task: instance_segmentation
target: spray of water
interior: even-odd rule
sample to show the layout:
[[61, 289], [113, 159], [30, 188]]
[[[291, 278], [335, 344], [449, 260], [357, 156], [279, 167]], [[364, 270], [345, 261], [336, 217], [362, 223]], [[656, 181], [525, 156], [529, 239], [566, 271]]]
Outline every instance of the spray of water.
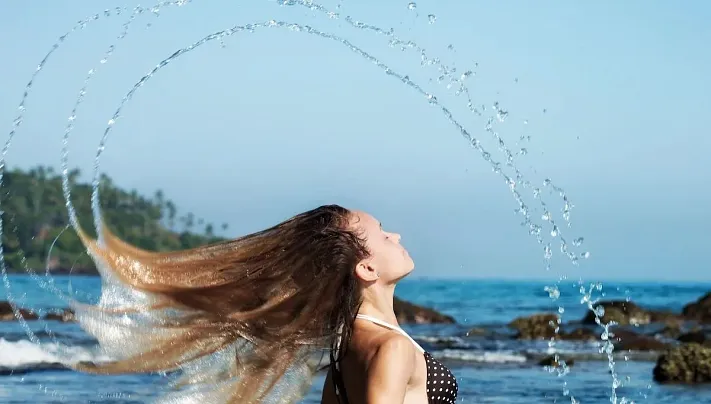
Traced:
[[[99, 200], [99, 170], [101, 156], [105, 149], [110, 133], [117, 122], [125, 105], [143, 85], [161, 69], [183, 55], [213, 40], [218, 40], [223, 46], [226, 39], [238, 33], [249, 33], [268, 28], [278, 28], [317, 36], [345, 47], [371, 63], [389, 76], [401, 82], [434, 107], [438, 108], [457, 131], [503, 181], [509, 189], [518, 206], [515, 212], [523, 217], [523, 225], [542, 247], [546, 270], [550, 269], [554, 242], [559, 243], [560, 252], [575, 266], [580, 258], [587, 259], [591, 253], [570, 251], [583, 245], [583, 237], [575, 238], [570, 246], [543, 196], [544, 190], [562, 199], [562, 217], [566, 227], [571, 228], [570, 213], [574, 206], [563, 189], [546, 178], [539, 188], [527, 180], [516, 164], [517, 159], [527, 154], [526, 148], [513, 152], [496, 129], [497, 125], [504, 124], [510, 114], [497, 102], [492, 103], [492, 115], [487, 117], [484, 132], [493, 138], [505, 160], [503, 164], [492, 157], [482, 144], [433, 93], [426, 90], [407, 75], [396, 71], [347, 39], [306, 25], [282, 21], [269, 20], [252, 24], [239, 25], [211, 34], [188, 46], [180, 49], [161, 61], [137, 82], [124, 97], [107, 124], [96, 152], [92, 185], [92, 211], [97, 234], [101, 234], [101, 212]], [[393, 29], [385, 30], [350, 17], [341, 17], [341, 2], [334, 12], [310, 0], [277, 0], [278, 5], [304, 7], [323, 14], [329, 19], [345, 21], [354, 28], [370, 31], [387, 39], [390, 47], [419, 53], [421, 66], [437, 68], [437, 83], [446, 83], [446, 90], [453, 90], [455, 95], [465, 95], [467, 109], [476, 116], [483, 117], [487, 110], [484, 104], [476, 107], [466, 81], [477, 74], [472, 69], [459, 73], [456, 68], [445, 65], [439, 58], [429, 56], [426, 50], [413, 41], [400, 38]], [[116, 48], [117, 42], [109, 46], [96, 67], [89, 70], [68, 119], [64, 134], [61, 160], [62, 170], [62, 185], [71, 226], [77, 227], [77, 215], [71, 200], [71, 185], [69, 179], [69, 140], [79, 108], [87, 92], [88, 86], [100, 66], [107, 63]], [[6, 162], [6, 156], [14, 137], [23, 121], [26, 101], [37, 75], [45, 66], [49, 58], [70, 35], [85, 28], [88, 24], [101, 18], [128, 13], [126, 9], [114, 8], [92, 16], [80, 22], [59, 38], [39, 64], [26, 87], [10, 132], [0, 157], [0, 187], [2, 183]], [[607, 354], [613, 380], [610, 401], [618, 404], [616, 390], [621, 384], [614, 367], [612, 335], [609, 328], [615, 324], [603, 324], [599, 319], [604, 313], [592, 298], [593, 288], [587, 290], [580, 286], [581, 302], [595, 313], [597, 324], [603, 329], [601, 353]], [[167, 6], [183, 6], [190, 1], [161, 1], [151, 8], [135, 7], [116, 40], [124, 39], [135, 19], [144, 14], [160, 15], [160, 11]], [[137, 299], [145, 298], [132, 291], [130, 296], [117, 292], [117, 286], [103, 273], [102, 304], [117, 303], [124, 298]], [[72, 298], [57, 288], [48, 275], [44, 279], [25, 266], [26, 270], [40, 286], [69, 302]], [[527, 189], [542, 211], [540, 224], [531, 216], [531, 210], [523, 199]], [[9, 301], [14, 302], [0, 244], [0, 266]], [[13, 312], [33, 343], [39, 343], [14, 303]], [[545, 287], [554, 302], [560, 298], [558, 285]], [[556, 371], [560, 377], [567, 375], [570, 369], [563, 363]], [[578, 402], [566, 387], [563, 394], [569, 396], [572, 403]], [[546, 225], [552, 241], [546, 241], [543, 234]], [[436, 22], [436, 16], [429, 14], [428, 20], [431, 25]], [[418, 5], [410, 2], [408, 9], [415, 11]], [[555, 338], [550, 341], [551, 350], [555, 353]], [[562, 319], [554, 326], [557, 334]], [[0, 223], [1, 235], [6, 217]], [[561, 317], [565, 309], [561, 306], [558, 311]], [[628, 403], [623, 397], [620, 403]], [[594, 288], [600, 291], [601, 285]]]

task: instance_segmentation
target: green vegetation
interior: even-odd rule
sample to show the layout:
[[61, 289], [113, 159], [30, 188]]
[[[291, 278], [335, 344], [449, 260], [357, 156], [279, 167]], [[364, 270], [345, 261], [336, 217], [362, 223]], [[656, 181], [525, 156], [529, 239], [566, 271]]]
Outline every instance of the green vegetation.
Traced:
[[[2, 239], [5, 260], [9, 271], [16, 272], [24, 271], [23, 259], [28, 268], [42, 270], [48, 266], [54, 273], [66, 272], [73, 268], [74, 273], [94, 273], [94, 265], [73, 229], [66, 229], [69, 220], [61, 185], [62, 177], [50, 168], [38, 167], [28, 171], [14, 170], [5, 173], [0, 196], [3, 230]], [[140, 195], [135, 190], [127, 191], [115, 186], [110, 178], [104, 175], [100, 182], [100, 200], [105, 223], [120, 238], [141, 248], [150, 250], [167, 251], [194, 247], [222, 240], [214, 234], [215, 227], [190, 213], [179, 215], [176, 206], [159, 189], [151, 199]], [[69, 173], [73, 202], [81, 225], [88, 233], [95, 235], [91, 210], [91, 185], [76, 183], [81, 172], [74, 170]], [[48, 254], [55, 239], [55, 243], [48, 261]], [[221, 226], [223, 231], [227, 229], [227, 223]]]

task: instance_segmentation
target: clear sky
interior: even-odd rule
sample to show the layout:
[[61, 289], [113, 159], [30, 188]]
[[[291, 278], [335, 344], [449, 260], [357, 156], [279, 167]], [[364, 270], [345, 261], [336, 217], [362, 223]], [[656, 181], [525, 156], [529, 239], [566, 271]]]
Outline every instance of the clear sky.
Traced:
[[[122, 41], [115, 40], [128, 16], [102, 18], [70, 36], [39, 75], [28, 100], [26, 120], [7, 154], [9, 166], [59, 165], [61, 138], [71, 109], [88, 69], [100, 67], [79, 110], [70, 148], [70, 164], [90, 174], [100, 136], [122, 97], [142, 75], [176, 50], [220, 29], [272, 19], [301, 23], [342, 36], [433, 93], [499, 162], [507, 160], [485, 127], [495, 101], [510, 113], [505, 122], [493, 126], [514, 153], [525, 147], [529, 154], [515, 156], [515, 164], [528, 180], [540, 188], [547, 176], [566, 191], [574, 205], [571, 228], [560, 226], [566, 239], [585, 237], [577, 252], [591, 251], [591, 258], [575, 269], [559, 255], [556, 240], [552, 272], [544, 270], [543, 249], [521, 226], [516, 203], [505, 183], [436, 108], [421, 95], [339, 43], [303, 33], [272, 29], [227, 38], [224, 49], [216, 42], [190, 52], [162, 70], [136, 93], [112, 131], [100, 168], [122, 186], [150, 195], [159, 188], [181, 208], [215, 223], [229, 222], [228, 236], [247, 233], [275, 223], [295, 213], [323, 203], [337, 203], [370, 211], [390, 230], [400, 232], [417, 265], [416, 276], [443, 277], [554, 278], [561, 274], [588, 279], [644, 279], [711, 280], [709, 256], [711, 237], [711, 165], [709, 161], [711, 116], [711, 24], [711, 3], [704, 1], [666, 2], [631, 1], [567, 2], [419, 1], [412, 11], [406, 1], [329, 1], [322, 3], [342, 16], [336, 20], [298, 6], [285, 7], [268, 0], [237, 1], [195, 1], [183, 7], [164, 8], [159, 17], [148, 15], [138, 18]], [[5, 141], [27, 80], [51, 45], [77, 21], [106, 8], [136, 5], [126, 1], [62, 0], [41, 3], [3, 2], [0, 6], [0, 117]], [[420, 65], [420, 54], [389, 47], [387, 36], [353, 28], [344, 19], [347, 15], [416, 42], [449, 67], [477, 73], [467, 80], [474, 104], [487, 106], [482, 118], [467, 112], [466, 99], [437, 82], [438, 68]], [[535, 222], [544, 226], [545, 241], [552, 240], [530, 188], [521, 190]], [[560, 197], [543, 192], [556, 220], [562, 224]], [[112, 42], [118, 46], [106, 65], [97, 63]]]

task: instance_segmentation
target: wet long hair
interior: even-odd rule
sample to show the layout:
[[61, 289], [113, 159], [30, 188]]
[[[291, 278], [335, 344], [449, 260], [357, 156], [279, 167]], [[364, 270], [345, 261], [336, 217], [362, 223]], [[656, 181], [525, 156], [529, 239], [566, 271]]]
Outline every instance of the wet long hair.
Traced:
[[76, 318], [81, 326], [96, 337], [107, 356], [103, 361], [85, 362], [74, 365], [77, 370], [102, 374], [157, 372], [170, 375], [182, 375], [175, 381], [175, 387], [194, 388], [192, 401], [250, 404], [270, 401], [293, 402], [301, 398], [312, 382], [314, 355], [329, 353], [329, 362], [339, 361], [344, 353], [341, 342], [350, 340], [356, 315], [362, 300], [354, 273], [355, 266], [369, 255], [362, 235], [351, 226], [352, 212], [338, 205], [327, 205], [299, 214], [268, 229], [231, 240], [188, 250], [172, 252], [154, 252], [142, 250], [122, 241], [104, 227], [101, 242], [90, 238], [79, 229], [79, 236], [102, 274], [102, 296], [97, 304], [75, 303]]

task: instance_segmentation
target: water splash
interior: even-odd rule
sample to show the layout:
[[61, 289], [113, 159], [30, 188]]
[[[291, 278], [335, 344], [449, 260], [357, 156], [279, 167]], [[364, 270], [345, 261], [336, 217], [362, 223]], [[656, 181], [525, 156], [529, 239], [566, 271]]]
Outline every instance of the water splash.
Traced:
[[[20, 102], [17, 108], [18, 112], [0, 155], [0, 187], [2, 187], [6, 165], [7, 154], [14, 138], [24, 120], [26, 102], [38, 74], [42, 71], [52, 55], [66, 40], [70, 35], [83, 30], [92, 22], [96, 21], [103, 17], [119, 16], [127, 12], [127, 8], [115, 7], [93, 15], [80, 21], [68, 31], [60, 36], [37, 66], [26, 86]], [[67, 125], [64, 132], [64, 139], [62, 153], [62, 184], [71, 225], [76, 227], [77, 223], [76, 213], [71, 201], [69, 178], [69, 171], [67, 166], [68, 156], [68, 139], [77, 118], [77, 111], [86, 94], [88, 83], [97, 71], [97, 67], [89, 70], [70, 114], [67, 119]], [[70, 306], [76, 297], [90, 298], [89, 294], [73, 291], [70, 283], [68, 292], [63, 291], [56, 286], [50, 272], [49, 265], [46, 266], [44, 276], [40, 276], [35, 269], [28, 266], [24, 254], [20, 250], [23, 269], [39, 287], [51, 293], [66, 304]], [[8, 302], [13, 310], [13, 314], [30, 341], [36, 345], [41, 347], [41, 342], [22, 315], [15, 303], [17, 299], [13, 294], [4, 257], [4, 245], [0, 241], [0, 268]], [[69, 362], [72, 356], [71, 347], [66, 345], [57, 339], [55, 334], [45, 322], [43, 329], [45, 333], [57, 349], [53, 353], [60, 361]], [[143, 14], [146, 8], [135, 7], [128, 20], [122, 25], [123, 29], [116, 40], [122, 40], [128, 33], [129, 28], [138, 15]], [[187, 4], [191, 0], [161, 1], [150, 9], [157, 16], [157, 11], [164, 7], [174, 5], [181, 6]], [[59, 400], [64, 400], [64, 395], [41, 384], [37, 386], [48, 395]], [[99, 65], [106, 64], [117, 46], [112, 43], [99, 61]], [[51, 244], [47, 254], [46, 262], [50, 262], [52, 251], [58, 239], [69, 228], [68, 224], [56, 237]], [[12, 219], [3, 216], [0, 225], [0, 236], [5, 232], [4, 224]], [[13, 232], [18, 232], [16, 226]]]
[[[94, 176], [92, 183], [92, 210], [97, 231], [100, 235], [99, 177], [98, 173], [100, 158], [105, 148], [109, 133], [119, 120], [123, 106], [150, 77], [178, 57], [207, 42], [217, 39], [224, 45], [224, 40], [238, 32], [253, 32], [258, 29], [276, 27], [315, 35], [338, 42], [369, 61], [389, 75], [400, 81], [424, 97], [429, 104], [439, 108], [445, 117], [492, 168], [493, 172], [501, 176], [519, 206], [516, 212], [524, 217], [524, 225], [540, 245], [545, 243], [543, 256], [548, 270], [553, 253], [550, 242], [545, 242], [542, 233], [542, 226], [531, 219], [530, 209], [524, 201], [520, 189], [530, 189], [534, 199], [538, 201], [545, 213], [541, 219], [549, 224], [551, 237], [558, 239], [561, 251], [573, 264], [577, 264], [578, 258], [587, 258], [591, 255], [587, 251], [579, 254], [569, 251], [568, 245], [541, 195], [542, 190], [531, 186], [515, 165], [516, 156], [526, 156], [527, 151], [524, 147], [517, 153], [512, 153], [493, 125], [506, 123], [510, 113], [495, 101], [491, 110], [494, 115], [487, 120], [485, 131], [493, 136], [505, 158], [505, 166], [513, 171], [513, 177], [506, 174], [501, 164], [482, 146], [480, 141], [469, 132], [437, 98], [432, 92], [426, 91], [407, 76], [393, 71], [385, 64], [343, 38], [303, 25], [280, 21], [270, 20], [265, 22], [234, 27], [206, 37], [190, 46], [179, 50], [161, 62], [128, 92], [113, 115], [108, 121], [95, 157]], [[355, 20], [349, 16], [344, 19], [355, 28], [364, 29], [389, 37], [389, 44], [393, 47], [420, 52], [422, 67], [436, 67], [440, 73], [437, 82], [446, 84], [447, 91], [453, 89], [456, 95], [464, 94], [467, 99], [467, 106], [471, 112], [481, 117], [488, 109], [483, 105], [475, 106], [465, 81], [476, 74], [472, 69], [460, 74], [455, 68], [444, 65], [439, 58], [428, 56], [424, 49], [412, 41], [402, 39], [396, 36], [393, 29], [386, 30]], [[76, 112], [86, 93], [86, 86], [97, 70], [91, 69], [68, 120], [62, 151], [62, 183], [72, 226], [76, 226], [76, 215], [72, 206], [68, 174], [68, 138], [77, 116]], [[5, 157], [12, 138], [22, 122], [25, 100], [37, 73], [41, 70], [49, 56], [68, 35], [78, 29], [84, 29], [87, 23], [99, 19], [97, 14], [82, 22], [62, 37], [38, 66], [37, 70], [28, 84], [19, 107], [20, 114], [15, 121], [8, 140], [3, 150], [0, 165], [0, 186], [5, 165]], [[563, 189], [553, 184], [549, 178], [543, 182], [543, 188], [559, 195], [563, 200], [562, 215], [566, 225], [570, 228], [570, 213], [573, 207]], [[329, 19], [340, 19], [340, 14], [311, 1], [279, 0], [281, 6], [303, 6], [311, 10], [325, 13]], [[155, 16], [160, 15], [160, 7], [167, 5], [184, 5], [188, 1], [164, 2], [151, 9], [135, 9], [124, 29], [122, 38], [136, 14], [141, 14], [147, 10]], [[104, 65], [114, 51], [113, 44], [99, 63]], [[104, 16], [123, 13], [126, 9], [106, 10]], [[572, 247], [579, 247], [582, 243], [582, 238], [575, 238]], [[417, 5], [411, 2], [407, 7], [414, 11]], [[553, 293], [550, 298], [557, 301], [559, 294]], [[564, 309], [559, 306], [559, 313], [563, 315]], [[4, 260], [1, 267], [5, 276]], [[3, 248], [0, 244], [0, 258]], [[0, 222], [0, 235], [3, 229]], [[9, 290], [9, 281], [5, 288]], [[614, 363], [610, 362], [612, 370]]]

